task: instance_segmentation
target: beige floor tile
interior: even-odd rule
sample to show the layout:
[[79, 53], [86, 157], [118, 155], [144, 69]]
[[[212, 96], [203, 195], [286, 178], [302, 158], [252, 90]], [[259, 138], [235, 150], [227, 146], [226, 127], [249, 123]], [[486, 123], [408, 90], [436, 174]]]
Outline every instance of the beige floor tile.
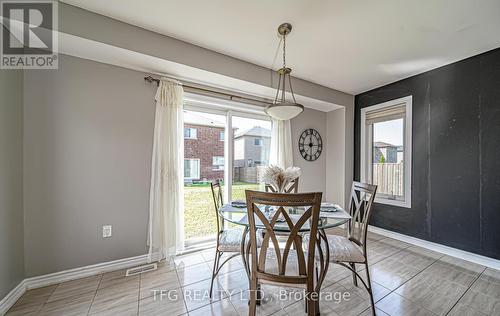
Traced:
[[468, 290], [465, 294], [460, 300], [459, 303], [468, 307], [478, 312], [489, 315], [500, 315], [500, 299], [495, 298], [489, 295], [478, 292], [472, 290]]
[[103, 313], [110, 309], [119, 310], [124, 309], [124, 311], [130, 312], [129, 304], [138, 302], [139, 298], [139, 279], [133, 279], [119, 283], [97, 290], [95, 297], [94, 297], [90, 311], [90, 314], [94, 314]]
[[395, 247], [401, 249], [405, 249], [412, 246], [411, 244], [405, 242], [390, 238], [386, 238], [382, 239], [377, 241], [377, 242], [382, 245], [385, 245]]
[[[239, 255], [236, 257], [232, 258], [223, 265], [219, 272], [220, 275], [226, 273], [239, 270], [244, 269], [244, 266], [241, 258]], [[212, 271], [213, 267], [213, 261], [209, 262], [207, 262], [211, 271]], [[221, 264], [225, 258], [224, 256], [222, 259], [221, 257]]]
[[384, 236], [379, 234], [368, 231], [367, 238], [370, 241], [378, 241], [386, 238], [388, 238]]
[[95, 292], [88, 292], [77, 295], [74, 295], [67, 297], [54, 301], [46, 303], [42, 308], [39, 313], [39, 315], [55, 316], [62, 315], [66, 316], [81, 315], [86, 315], [88, 312], [95, 294]]
[[203, 262], [203, 263], [190, 266], [183, 268], [177, 269], [177, 273], [179, 281], [182, 286], [187, 285], [205, 280], [211, 278], [212, 271], [207, 263]]
[[31, 303], [33, 304], [28, 304], [11, 308], [6, 314], [8, 316], [16, 316], [20, 315], [27, 316], [32, 316], [37, 315], [39, 311], [40, 311], [44, 304], [45, 303]]
[[217, 276], [219, 282], [224, 290], [230, 293], [230, 295], [234, 294], [239, 292], [248, 290], [249, 287], [248, 278], [244, 270], [237, 270], [239, 271], [232, 272]]
[[[270, 315], [285, 310], [287, 306], [289, 306], [296, 302], [298, 297], [302, 297], [300, 292], [296, 294], [298, 290], [287, 288], [281, 288], [276, 286], [262, 285], [261, 288], [263, 296], [261, 299], [261, 304], [257, 308], [257, 315]], [[249, 291], [246, 290], [230, 296], [230, 300], [240, 315], [248, 315], [248, 309]]]
[[126, 272], [126, 268], [121, 270], [114, 271], [112, 272], [104, 273], [100, 282], [98, 289], [102, 289], [111, 286], [119, 284], [123, 282], [129, 282], [132, 280], [139, 280], [140, 276], [140, 275], [129, 276], [127, 277], [125, 276]]
[[344, 267], [337, 264], [334, 264], [330, 263], [325, 279], [323, 282], [322, 287], [324, 288], [329, 286], [336, 282], [338, 282], [343, 279], [352, 275], [352, 272]]
[[[370, 307], [360, 314], [357, 316], [373, 316], [373, 313], [371, 307]], [[375, 310], [376, 316], [388, 316], [388, 314], [377, 308], [375, 308]]]
[[445, 279], [452, 282], [459, 284], [463, 286], [468, 287], [477, 279], [481, 271], [477, 272], [466, 268], [466, 265], [462, 266], [458, 266], [457, 264], [451, 264], [445, 261], [442, 261], [443, 257], [424, 270], [422, 273], [431, 275], [437, 278]]
[[226, 299], [216, 302], [210, 304], [195, 310], [189, 312], [189, 316], [206, 316], [210, 315], [217, 316], [221, 315], [228, 316], [235, 316], [239, 315], [229, 299]]
[[62, 283], [58, 285], [47, 301], [48, 302], [52, 302], [74, 296], [79, 296], [90, 292], [95, 293], [98, 287], [102, 275], [97, 275]]
[[173, 316], [185, 314], [187, 311], [184, 301], [182, 293], [179, 291], [171, 291], [170, 295], [160, 296], [152, 296], [139, 301], [139, 315], [142, 316], [165, 316], [163, 315]]
[[12, 309], [18, 309], [22, 307], [26, 310], [31, 306], [36, 306], [30, 309], [36, 309], [36, 307], [40, 307], [40, 304], [44, 304], [56, 289], [57, 285], [50, 285], [52, 286], [41, 287], [43, 288], [34, 289], [26, 291], [20, 299], [13, 305]]
[[431, 316], [435, 314], [415, 304], [399, 295], [395, 293], [391, 293], [376, 304], [376, 307], [384, 312], [389, 315], [394, 316]]
[[448, 316], [487, 316], [487, 314], [484, 314], [471, 308], [470, 307], [459, 302], [454, 307], [447, 315]]
[[141, 275], [140, 286], [140, 299], [142, 299], [151, 296], [156, 292], [163, 291], [180, 288], [180, 283], [178, 279], [177, 273], [174, 269], [174, 271], [160, 272], [149, 272]]
[[217, 280], [214, 280], [214, 284], [212, 296], [210, 299], [210, 290], [211, 280], [205, 280], [200, 282], [188, 285], [182, 288], [182, 291], [187, 308], [188, 311], [191, 311], [220, 300], [228, 296], [225, 292], [220, 285]]
[[367, 252], [368, 262], [370, 266], [376, 263], [393, 255], [402, 250], [402, 248], [397, 247], [390, 245], [386, 243], [376, 242], [371, 242], [373, 243], [367, 242]]
[[391, 258], [387, 258], [377, 263], [370, 267], [370, 275], [372, 280], [388, 289], [393, 290], [397, 288], [420, 272], [411, 265], [404, 264]]
[[396, 290], [396, 293], [402, 296], [416, 304], [429, 310], [439, 315], [444, 315], [450, 310], [465, 292], [467, 288], [456, 283], [451, 282], [445, 279], [439, 278], [433, 275], [422, 273], [412, 279]]
[[175, 265], [178, 269], [187, 267], [199, 264], [205, 262], [205, 258], [203, 257], [201, 253], [197, 252], [195, 253], [179, 256], [178, 256], [174, 259]]
[[[351, 293], [358, 295], [367, 299], [369, 299], [369, 293], [358, 279], [358, 286], [356, 287], [353, 283], [352, 277], [347, 277], [339, 282], [345, 289]], [[372, 288], [374, 300], [376, 302], [383, 298], [391, 292], [390, 290], [377, 283], [372, 281]]]
[[470, 289], [473, 291], [478, 292], [493, 298], [500, 300], [500, 278], [498, 278], [500, 272], [492, 269], [487, 269], [473, 284]]
[[215, 247], [213, 248], [209, 248], [211, 249], [204, 250], [200, 252], [203, 257], [206, 263], [207, 262], [213, 262], [215, 257]]
[[457, 270], [476, 275], [482, 273], [487, 268], [483, 266], [475, 263], [474, 263], [461, 259], [445, 255], [438, 261], [442, 262], [447, 263], [452, 266]]
[[436, 254], [431, 252], [429, 254], [423, 253], [420, 249], [411, 247], [402, 250], [389, 257], [392, 259], [400, 262], [404, 264], [412, 266], [418, 270], [421, 271], [428, 267], [440, 258], [436, 258]]
[[124, 316], [136, 316], [138, 312], [138, 301], [134, 301], [132, 302], [119, 304], [115, 304], [111, 306], [109, 306], [105, 309], [97, 310], [91, 310], [89, 315], [94, 316], [113, 316], [117, 315]]
[[[350, 316], [358, 315], [370, 306], [370, 299], [360, 296], [355, 293], [352, 293], [342, 286], [338, 284], [335, 284], [322, 290], [322, 299], [320, 304], [321, 308], [327, 308], [340, 315]], [[329, 298], [324, 294], [329, 292], [333, 294]]]

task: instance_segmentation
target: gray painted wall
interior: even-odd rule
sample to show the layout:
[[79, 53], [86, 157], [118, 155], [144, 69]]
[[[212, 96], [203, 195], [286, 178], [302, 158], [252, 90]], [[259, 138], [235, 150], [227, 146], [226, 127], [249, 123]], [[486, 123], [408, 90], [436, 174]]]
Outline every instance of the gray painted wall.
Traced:
[[23, 237], [23, 181], [22, 172], [23, 150], [22, 144], [23, 132], [23, 71], [0, 70], [0, 77], [0, 300], [24, 278]]
[[[26, 273], [28, 277], [101, 262], [144, 254], [146, 250], [150, 171], [154, 110], [153, 99], [156, 86], [144, 83], [142, 73], [78, 58], [61, 55], [58, 71], [30, 71], [25, 73], [25, 143], [24, 190], [26, 219], [25, 234]], [[300, 133], [307, 128], [315, 128], [326, 137], [326, 114], [307, 108], [304, 113], [292, 121], [294, 162], [304, 170], [300, 185], [303, 191], [325, 191], [325, 151], [316, 162], [307, 162], [301, 158], [296, 145]], [[113, 237], [103, 240], [101, 229], [104, 224], [113, 224]]]
[[[25, 200], [25, 253], [27, 277], [128, 257], [144, 254], [146, 249], [147, 224], [152, 140], [154, 121], [154, 99], [155, 87], [144, 82], [142, 73], [71, 57], [60, 55], [59, 71], [26, 71], [25, 76], [25, 144], [24, 186]], [[113, 237], [102, 239], [102, 227], [105, 223], [113, 225]]]
[[[326, 198], [325, 190], [326, 192], [326, 146], [326, 113], [306, 108], [303, 113], [295, 118], [291, 122], [293, 154], [294, 165], [301, 168], [302, 174], [299, 183], [299, 190], [302, 192], [323, 192], [323, 200], [327, 199]], [[298, 147], [298, 141], [301, 133], [307, 128], [313, 128], [317, 130], [322, 137], [324, 145], [323, 151], [319, 158], [315, 161], [306, 161], [300, 154]]]

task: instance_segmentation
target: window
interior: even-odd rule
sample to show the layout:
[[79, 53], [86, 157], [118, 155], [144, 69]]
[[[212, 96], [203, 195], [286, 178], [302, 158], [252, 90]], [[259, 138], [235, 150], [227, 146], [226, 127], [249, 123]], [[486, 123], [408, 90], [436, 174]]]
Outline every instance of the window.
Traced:
[[411, 208], [411, 163], [412, 133], [412, 96], [402, 98], [361, 109], [361, 181], [378, 185], [375, 202]]
[[222, 131], [221, 130], [219, 140], [222, 141], [226, 140], [225, 139], [225, 133], [226, 132]]
[[225, 160], [223, 156], [214, 156], [213, 159], [213, 169], [216, 170], [224, 170], [224, 168]]
[[271, 122], [261, 117], [256, 117], [240, 115], [232, 115], [231, 126], [233, 130], [232, 137], [228, 137], [232, 140], [232, 147], [233, 155], [229, 156], [232, 158], [231, 169], [231, 187], [231, 200], [245, 200], [245, 190], [264, 190], [261, 178], [265, 168], [269, 163], [270, 152]]
[[194, 128], [185, 127], [184, 130], [184, 138], [187, 139], [197, 139], [197, 130], [198, 129]]
[[184, 159], [184, 178], [189, 180], [198, 179], [200, 178], [200, 159]]

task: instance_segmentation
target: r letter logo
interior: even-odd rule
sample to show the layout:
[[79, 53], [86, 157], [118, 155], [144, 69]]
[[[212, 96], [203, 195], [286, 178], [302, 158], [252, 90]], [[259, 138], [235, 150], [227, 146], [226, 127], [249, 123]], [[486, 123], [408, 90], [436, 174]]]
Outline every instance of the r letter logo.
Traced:
[[1, 55], [1, 69], [57, 69], [58, 63], [58, 47], [57, 24], [58, 11], [57, 8], [57, 1], [1, 1], [1, 20], [2, 24]]

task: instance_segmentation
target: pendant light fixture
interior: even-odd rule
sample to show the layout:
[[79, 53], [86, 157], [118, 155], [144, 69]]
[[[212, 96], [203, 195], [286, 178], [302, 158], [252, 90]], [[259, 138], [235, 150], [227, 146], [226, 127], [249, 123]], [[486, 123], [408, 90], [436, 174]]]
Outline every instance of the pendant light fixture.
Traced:
[[[265, 109], [266, 113], [273, 118], [279, 120], [288, 120], [293, 118], [300, 114], [304, 109], [303, 105], [297, 103], [293, 92], [290, 73], [293, 69], [286, 67], [286, 36], [292, 31], [292, 25], [288, 23], [283, 23], [278, 28], [278, 32], [283, 38], [283, 67], [277, 71], [279, 76], [278, 85], [274, 102]], [[285, 99], [287, 82], [292, 96], [292, 100], [288, 101]]]

